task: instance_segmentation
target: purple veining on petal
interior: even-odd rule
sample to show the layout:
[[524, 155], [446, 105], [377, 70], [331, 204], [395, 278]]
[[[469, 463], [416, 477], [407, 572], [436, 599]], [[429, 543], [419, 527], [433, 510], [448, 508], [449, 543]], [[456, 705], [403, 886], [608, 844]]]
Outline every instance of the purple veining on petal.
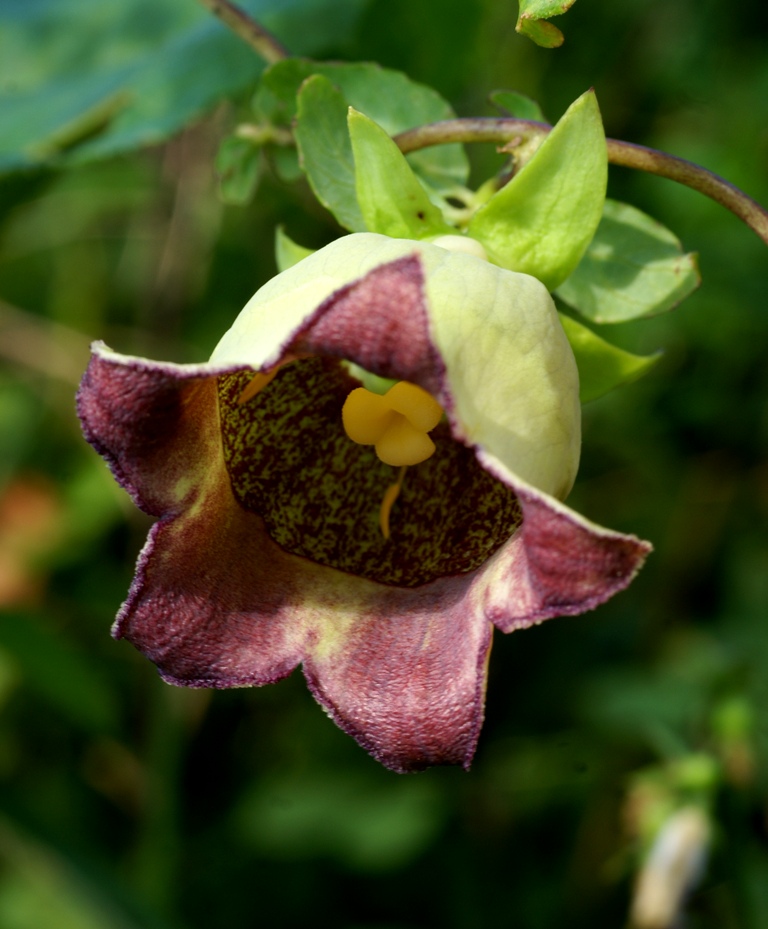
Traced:
[[474, 754], [483, 718], [486, 671], [492, 628], [474, 594], [472, 577], [446, 578], [414, 591], [379, 591], [337, 643], [326, 645], [322, 640], [303, 667], [309, 688], [335, 721], [383, 764], [399, 772], [416, 771], [435, 764], [461, 764], [468, 767]]
[[523, 523], [510, 540], [490, 559], [486, 569], [489, 581], [485, 595], [487, 616], [501, 631], [510, 632], [556, 616], [574, 615], [593, 609], [626, 587], [640, 569], [652, 546], [634, 536], [611, 531], [591, 523], [572, 510], [522, 482], [514, 480], [488, 456], [479, 453], [480, 460], [487, 469], [509, 484], [518, 496], [523, 510]]

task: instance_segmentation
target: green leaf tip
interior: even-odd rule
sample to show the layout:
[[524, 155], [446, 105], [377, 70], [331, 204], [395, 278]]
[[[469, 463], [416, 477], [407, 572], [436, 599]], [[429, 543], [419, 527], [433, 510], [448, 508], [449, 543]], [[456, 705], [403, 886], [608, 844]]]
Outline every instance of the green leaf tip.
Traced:
[[600, 112], [594, 92], [590, 89], [573, 103], [524, 167], [476, 213], [469, 224], [468, 232], [485, 246], [491, 260], [503, 267], [535, 276], [551, 291], [563, 283], [575, 269], [585, 252], [598, 226], [602, 214], [607, 182], [607, 150]]
[[517, 32], [528, 37], [538, 45], [547, 48], [555, 48], [561, 46], [564, 41], [564, 36], [560, 29], [547, 21], [551, 17], [563, 14], [572, 6], [575, 0], [519, 0], [519, 14], [516, 26]]
[[290, 239], [283, 229], [285, 228], [281, 225], [275, 229], [275, 256], [277, 268], [280, 273], [297, 264], [306, 257], [312, 254], [314, 250], [302, 246]]
[[649, 356], [641, 356], [626, 351], [611, 344], [580, 323], [560, 313], [561, 323], [574, 353], [579, 373], [580, 388], [579, 393], [581, 404], [587, 403], [604, 395], [619, 386], [635, 380], [644, 374], [659, 361], [662, 355], [661, 351]]
[[376, 122], [349, 106], [348, 126], [355, 168], [355, 185], [358, 204], [367, 230], [397, 238], [423, 239], [456, 231], [445, 223], [439, 208], [433, 204], [404, 156], [390, 136]]
[[516, 91], [504, 90], [495, 90], [489, 94], [489, 101], [501, 111], [503, 115], [514, 118], [542, 122], [547, 121], [538, 103], [534, 100]]
[[603, 215], [595, 235], [582, 260], [572, 274], [557, 290], [557, 296], [589, 320], [599, 323], [616, 323], [657, 314], [671, 309], [692, 293], [701, 284], [696, 254], [685, 254], [678, 239], [665, 227], [633, 206], [606, 199]]
[[342, 93], [324, 76], [316, 74], [307, 78], [301, 86], [297, 102], [296, 137], [301, 163], [310, 185], [318, 200], [333, 213], [340, 225], [352, 231], [364, 231], [366, 226], [356, 198], [354, 160], [346, 123], [347, 103]]

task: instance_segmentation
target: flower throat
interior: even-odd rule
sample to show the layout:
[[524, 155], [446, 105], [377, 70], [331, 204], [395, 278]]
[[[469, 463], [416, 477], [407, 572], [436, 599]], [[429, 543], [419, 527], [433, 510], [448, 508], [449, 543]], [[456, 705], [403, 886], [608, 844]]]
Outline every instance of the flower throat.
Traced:
[[218, 386], [224, 457], [236, 499], [246, 509], [261, 516], [272, 539], [288, 551], [378, 582], [411, 587], [448, 575], [465, 573], [478, 567], [510, 536], [521, 520], [516, 495], [478, 466], [474, 453], [453, 439], [439, 403], [427, 392], [408, 382], [398, 382], [384, 396], [365, 389], [339, 361], [314, 357], [295, 360], [263, 375], [244, 372], [219, 377]]

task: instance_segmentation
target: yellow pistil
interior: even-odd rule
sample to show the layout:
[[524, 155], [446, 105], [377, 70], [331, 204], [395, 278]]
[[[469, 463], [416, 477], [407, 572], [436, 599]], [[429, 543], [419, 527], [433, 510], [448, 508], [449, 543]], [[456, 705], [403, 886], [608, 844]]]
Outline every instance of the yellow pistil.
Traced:
[[377, 455], [384, 463], [401, 468], [397, 481], [386, 490], [380, 509], [380, 529], [387, 540], [390, 536], [389, 519], [392, 507], [401, 490], [406, 466], [418, 464], [431, 457], [435, 450], [435, 444], [427, 433], [436, 427], [443, 413], [442, 407], [432, 395], [412, 383], [400, 381], [381, 396], [362, 387], [354, 389], [347, 398], [342, 410], [342, 419], [346, 435], [355, 443], [374, 446]]

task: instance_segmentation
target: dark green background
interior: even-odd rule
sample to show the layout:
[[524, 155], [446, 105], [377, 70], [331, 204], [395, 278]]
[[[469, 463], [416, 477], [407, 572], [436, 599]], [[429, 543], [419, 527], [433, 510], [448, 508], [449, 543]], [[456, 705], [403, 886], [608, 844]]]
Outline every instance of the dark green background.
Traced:
[[[704, 286], [666, 317], [610, 328], [606, 336], [637, 352], [666, 351], [651, 375], [586, 407], [582, 470], [569, 504], [597, 522], [651, 539], [657, 549], [633, 587], [596, 612], [495, 640], [484, 730], [471, 774], [443, 768], [404, 778], [384, 770], [333, 726], [308, 695], [300, 675], [262, 690], [216, 693], [175, 690], [161, 684], [149, 662], [108, 634], [148, 526], [80, 438], [72, 397], [93, 337], [119, 350], [179, 361], [203, 360], [244, 302], [273, 273], [272, 236], [278, 222], [303, 245], [320, 246], [338, 232], [304, 187], [265, 178], [249, 208], [221, 206], [211, 169], [217, 143], [246, 110], [249, 88], [166, 144], [75, 167], [44, 167], [0, 178], [0, 888], [0, 929], [335, 927], [342, 929], [448, 929], [499, 925], [535, 929], [624, 926], [639, 851], [626, 827], [631, 778], [652, 765], [669, 781], [675, 760], [701, 754], [718, 769], [710, 788], [715, 832], [707, 871], [689, 906], [689, 927], [763, 929], [768, 923], [768, 532], [768, 260], [764, 243], [722, 208], [666, 181], [612, 168], [608, 191], [661, 219], [699, 256]], [[590, 85], [596, 88], [608, 135], [666, 149], [722, 173], [757, 199], [768, 203], [768, 13], [761, 3], [680, 0], [582, 0], [557, 21], [567, 38], [560, 50], [542, 50], [515, 34], [516, 5], [508, 0], [374, 0], [338, 6], [338, 29], [310, 29], [297, 2], [279, 34], [288, 45], [326, 57], [377, 61], [436, 87], [462, 115], [491, 115], [485, 98], [492, 89], [513, 88], [537, 99], [551, 120]], [[143, 42], [162, 26], [163, 0], [156, 0], [157, 24], [142, 19], [136, 0], [124, 4], [120, 31], [107, 15], [73, 16], [17, 50], [33, 74], [66, 48], [97, 42], [100, 62], [122, 61], [127, 22]], [[47, 5], [1, 1], [0, 16], [20, 20]], [[492, 150], [474, 149], [477, 183], [501, 163]]]

